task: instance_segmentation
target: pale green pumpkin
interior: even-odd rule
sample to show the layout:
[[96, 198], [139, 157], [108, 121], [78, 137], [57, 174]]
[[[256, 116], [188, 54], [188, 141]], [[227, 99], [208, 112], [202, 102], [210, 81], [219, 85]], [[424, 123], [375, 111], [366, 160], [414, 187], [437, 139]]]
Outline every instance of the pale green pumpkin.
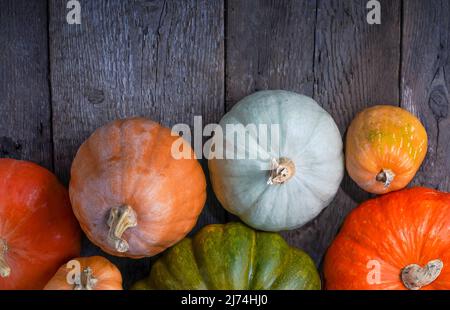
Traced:
[[186, 290], [203, 289], [227, 290], [242, 289], [271, 289], [275, 290], [290, 289], [309, 290], [320, 289], [321, 285], [320, 278], [313, 261], [307, 254], [300, 250], [289, 246], [278, 233], [258, 232], [240, 223], [229, 223], [208, 225], [199, 231], [192, 239], [186, 238], [168, 250], [153, 265], [149, 277], [136, 283], [132, 288], [137, 290], [154, 289]]
[[[238, 216], [249, 225], [255, 228], [268, 231], [278, 231], [298, 228], [316, 217], [333, 200], [343, 177], [344, 167], [342, 138], [333, 118], [311, 98], [291, 92], [278, 90], [257, 92], [241, 100], [220, 120], [220, 126], [223, 130], [223, 144], [227, 154], [235, 154], [233, 158], [209, 159], [209, 169], [214, 192], [225, 209]], [[269, 143], [261, 144], [260, 125], [270, 125], [278, 124], [278, 134], [271, 138]], [[246, 139], [240, 139], [235, 135], [228, 134], [226, 129], [229, 124], [245, 126]], [[244, 159], [238, 159], [237, 152], [247, 155]], [[250, 154], [258, 154], [258, 158], [250, 158]]]

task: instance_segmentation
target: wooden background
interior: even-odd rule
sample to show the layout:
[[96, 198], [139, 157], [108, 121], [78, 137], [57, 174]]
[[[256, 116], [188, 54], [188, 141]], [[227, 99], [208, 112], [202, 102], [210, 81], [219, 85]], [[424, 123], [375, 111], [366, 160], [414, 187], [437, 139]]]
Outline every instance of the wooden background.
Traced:
[[[192, 124], [194, 115], [202, 115], [204, 123], [217, 122], [237, 101], [256, 90], [267, 89], [286, 89], [312, 96], [334, 117], [343, 136], [350, 121], [359, 110], [374, 104], [391, 104], [406, 108], [421, 119], [429, 135], [428, 155], [413, 183], [450, 191], [450, 119], [448, 114], [450, 78], [450, 0], [381, 0], [381, 25], [369, 25], [366, 21], [366, 0], [171, 0], [164, 1], [81, 0], [81, 25], [70, 25], [66, 22], [67, 0], [0, 0], [0, 156], [29, 160], [40, 164], [55, 172], [64, 183], [68, 184], [70, 164], [78, 147], [93, 130], [111, 120], [136, 115], [146, 116], [169, 126], [182, 122]], [[305, 249], [320, 266], [325, 251], [338, 230], [346, 214], [369, 195], [363, 192], [346, 176], [334, 201], [319, 217], [301, 229], [282, 233], [291, 244]], [[151, 260], [129, 260], [110, 257], [122, 270], [126, 287], [149, 272]], [[234, 219], [222, 209], [210, 190], [208, 201], [195, 230], [209, 223], [219, 223]], [[101, 253], [95, 246], [84, 240], [83, 255]]]

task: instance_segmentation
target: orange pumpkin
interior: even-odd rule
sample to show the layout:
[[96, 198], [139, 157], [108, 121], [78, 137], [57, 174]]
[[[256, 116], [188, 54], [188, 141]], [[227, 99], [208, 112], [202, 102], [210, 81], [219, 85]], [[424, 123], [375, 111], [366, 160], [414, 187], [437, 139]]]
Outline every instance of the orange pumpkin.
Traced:
[[33, 163], [9, 159], [0, 159], [0, 289], [42, 289], [63, 262], [80, 254], [80, 230], [71, 209], [67, 190], [60, 184], [55, 176], [47, 170]]
[[417, 187], [392, 193], [367, 201], [352, 211], [345, 221], [343, 227], [327, 252], [324, 263], [325, 288], [335, 290], [347, 289], [362, 290], [389, 289], [435, 289], [450, 290], [450, 194], [436, 191], [431, 189]]
[[[152, 121], [141, 118], [114, 121], [97, 130], [82, 144], [72, 164], [70, 187], [69, 191], [74, 212], [83, 230], [91, 241], [112, 255], [136, 258], [155, 255], [179, 241], [193, 228], [204, 205], [206, 197], [206, 183], [204, 173], [191, 148], [185, 141], [170, 130]], [[172, 153], [172, 146], [181, 140], [180, 149], [187, 150], [190, 158], [175, 159]]]
[[356, 116], [349, 127], [346, 139], [346, 168], [351, 178], [362, 188], [370, 193], [381, 194], [404, 188], [413, 178], [425, 157], [427, 149], [427, 135], [425, 129], [418, 119], [406, 110], [397, 107], [387, 106], [376, 106], [365, 109]]
[[100, 256], [94, 256], [92, 257], [84, 257], [76, 258], [61, 266], [53, 277], [44, 288], [46, 290], [122, 290], [122, 277], [120, 272], [117, 267], [105, 258]]

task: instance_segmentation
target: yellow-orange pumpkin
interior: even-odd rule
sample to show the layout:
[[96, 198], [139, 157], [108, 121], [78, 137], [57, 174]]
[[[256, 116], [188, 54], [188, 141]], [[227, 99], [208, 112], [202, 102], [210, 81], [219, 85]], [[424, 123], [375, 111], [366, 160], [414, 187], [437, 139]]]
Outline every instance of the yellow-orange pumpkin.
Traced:
[[193, 228], [202, 209], [206, 198], [206, 183], [204, 174], [190, 146], [184, 141], [181, 147], [191, 153], [191, 158], [175, 159], [172, 153], [172, 146], [175, 141], [179, 141], [180, 137], [155, 122], [141, 118], [114, 121], [95, 131], [88, 140], [82, 144], [72, 164], [69, 192], [74, 212], [83, 230], [91, 241], [112, 255], [136, 258], [155, 255], [183, 238]]
[[348, 130], [346, 140], [346, 168], [351, 178], [362, 188], [370, 193], [381, 194], [404, 188], [413, 178], [425, 157], [427, 149], [427, 135], [424, 127], [416, 117], [407, 111], [398, 107], [380, 105], [368, 108], [359, 113], [352, 122]]
[[53, 277], [44, 288], [46, 290], [122, 290], [122, 277], [120, 272], [117, 267], [105, 258], [100, 256], [95, 256], [91, 257], [85, 257], [75, 258], [62, 266], [59, 269]]
[[324, 263], [325, 288], [335, 290], [404, 290], [431, 289], [450, 290], [450, 194], [441, 192], [431, 189], [417, 187], [387, 194], [375, 199], [369, 200], [352, 211], [345, 221], [341, 230], [327, 252]]

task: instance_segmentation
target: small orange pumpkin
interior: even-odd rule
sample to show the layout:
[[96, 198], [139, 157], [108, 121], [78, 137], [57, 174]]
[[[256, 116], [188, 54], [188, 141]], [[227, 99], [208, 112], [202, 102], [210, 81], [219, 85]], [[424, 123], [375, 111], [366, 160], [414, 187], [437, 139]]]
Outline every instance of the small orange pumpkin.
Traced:
[[[80, 146], [72, 165], [69, 192], [74, 212], [88, 238], [95, 244], [111, 255], [138, 258], [157, 254], [181, 240], [194, 226], [206, 200], [206, 183], [203, 171], [188, 143], [170, 130], [152, 121], [141, 118], [114, 121], [98, 129]], [[172, 147], [179, 144], [181, 139], [183, 152], [191, 155], [177, 160], [172, 153]]]
[[333, 290], [404, 290], [408, 289], [415, 290], [419, 289], [430, 290], [450, 290], [450, 194], [426, 188], [416, 187], [387, 194], [375, 199], [368, 200], [352, 211], [345, 221], [338, 235], [328, 250], [324, 262], [324, 275], [326, 288]]
[[75, 258], [62, 266], [58, 270], [54, 276], [43, 289], [47, 290], [122, 290], [122, 277], [120, 272], [117, 267], [104, 257], [98, 256], [91, 257], [85, 257]]
[[352, 122], [348, 130], [346, 140], [346, 167], [350, 177], [362, 188], [369, 193], [381, 194], [401, 189], [407, 186], [418, 170], [425, 157], [427, 149], [427, 134], [424, 127], [417, 118], [407, 111], [398, 107], [383, 105], [368, 108], [359, 113]]

